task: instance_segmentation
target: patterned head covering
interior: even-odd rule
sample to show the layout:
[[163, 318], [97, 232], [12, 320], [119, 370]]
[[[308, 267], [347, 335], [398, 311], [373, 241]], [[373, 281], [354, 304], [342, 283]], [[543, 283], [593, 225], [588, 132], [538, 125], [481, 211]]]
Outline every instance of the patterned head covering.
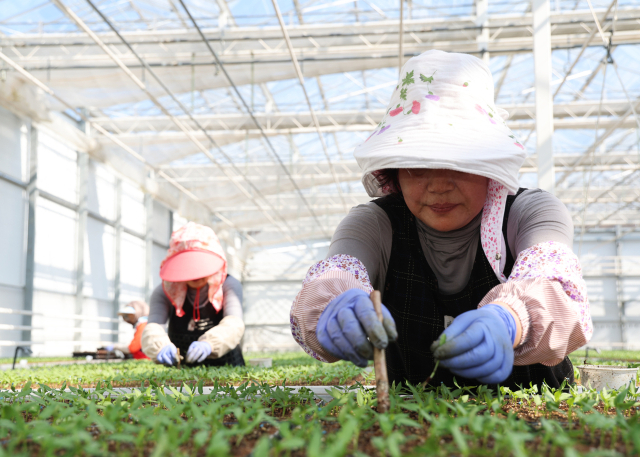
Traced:
[[[207, 277], [208, 291], [208, 300], [218, 312], [223, 306], [223, 291], [222, 286], [227, 276], [227, 268], [226, 257], [217, 237], [211, 228], [191, 222], [172, 233], [168, 254], [161, 264], [161, 273], [165, 265], [181, 253], [194, 252], [203, 252], [217, 256], [218, 260], [222, 260], [222, 265], [214, 274], [199, 276], [200, 277]], [[188, 287], [186, 281], [173, 282], [164, 279], [162, 283], [164, 292], [176, 309], [176, 314], [179, 318], [184, 315], [183, 307]], [[193, 279], [198, 279], [197, 274]]]
[[525, 157], [524, 147], [506, 125], [507, 112], [494, 105], [494, 86], [490, 70], [482, 60], [468, 54], [452, 53], [436, 50], [430, 50], [410, 59], [402, 69], [397, 86], [392, 95], [385, 116], [367, 139], [355, 149], [354, 155], [364, 174], [362, 180], [365, 188], [371, 197], [382, 196], [386, 193], [376, 178], [376, 172], [381, 169], [398, 168], [418, 168], [447, 169], [484, 176], [501, 184], [513, 194], [518, 190], [518, 173]]

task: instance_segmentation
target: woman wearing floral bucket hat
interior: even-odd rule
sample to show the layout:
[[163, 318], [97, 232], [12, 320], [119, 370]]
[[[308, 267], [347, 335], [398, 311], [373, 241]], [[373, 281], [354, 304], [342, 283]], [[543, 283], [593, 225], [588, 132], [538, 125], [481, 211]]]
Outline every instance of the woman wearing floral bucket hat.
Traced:
[[[148, 323], [142, 336], [142, 346], [144, 353], [157, 362], [169, 365], [177, 364], [177, 347], [188, 365], [219, 366], [223, 365], [244, 366], [244, 361], [239, 344], [244, 332], [242, 308], [242, 288], [240, 282], [226, 273], [226, 257], [217, 237], [211, 228], [190, 222], [172, 234], [168, 253], [160, 268], [162, 283], [152, 293]], [[169, 321], [168, 332], [162, 327]]]
[[[573, 367], [566, 355], [588, 342], [593, 330], [581, 267], [571, 248], [573, 228], [568, 210], [552, 195], [537, 189], [520, 189], [517, 175], [525, 156], [524, 148], [505, 124], [506, 112], [495, 107], [492, 76], [487, 66], [474, 56], [432, 50], [411, 59], [405, 65], [382, 122], [354, 153], [364, 172], [363, 183], [373, 201], [353, 208], [334, 233], [327, 258], [311, 267], [291, 308], [292, 335], [308, 354], [328, 363], [343, 359], [364, 367], [372, 357], [373, 347], [386, 348], [389, 381], [419, 383], [426, 380], [438, 359], [441, 367], [431, 383], [453, 385], [454, 377], [459, 384], [541, 385], [560, 386], [565, 379], [573, 381]], [[382, 291], [384, 323], [379, 323], [368, 295], [374, 288]], [[445, 343], [438, 343], [444, 332]]]

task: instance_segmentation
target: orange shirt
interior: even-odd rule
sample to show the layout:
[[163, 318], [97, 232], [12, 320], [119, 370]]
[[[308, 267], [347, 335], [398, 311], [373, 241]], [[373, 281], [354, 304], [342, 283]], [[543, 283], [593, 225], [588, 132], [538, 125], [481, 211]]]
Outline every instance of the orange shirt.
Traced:
[[143, 331], [146, 326], [147, 322], [142, 322], [136, 326], [134, 335], [133, 339], [128, 347], [134, 359], [149, 359], [149, 357], [145, 355], [142, 351], [141, 346], [141, 339]]

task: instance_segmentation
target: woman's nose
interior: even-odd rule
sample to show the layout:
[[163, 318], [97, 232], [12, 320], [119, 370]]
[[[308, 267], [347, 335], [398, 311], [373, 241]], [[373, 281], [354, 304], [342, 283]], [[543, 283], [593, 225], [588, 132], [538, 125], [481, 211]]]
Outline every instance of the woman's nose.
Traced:
[[435, 176], [428, 180], [426, 188], [427, 192], [438, 193], [445, 193], [450, 191], [455, 188], [455, 182], [452, 177], [447, 174], [444, 174], [439, 176]]

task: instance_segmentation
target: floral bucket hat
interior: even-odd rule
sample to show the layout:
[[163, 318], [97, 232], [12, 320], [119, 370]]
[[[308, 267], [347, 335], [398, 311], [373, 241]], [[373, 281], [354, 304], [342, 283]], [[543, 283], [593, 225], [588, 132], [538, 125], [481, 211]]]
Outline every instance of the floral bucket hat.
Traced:
[[501, 230], [507, 194], [515, 194], [518, 188], [518, 172], [526, 156], [524, 147], [506, 124], [507, 112], [495, 106], [493, 78], [488, 66], [480, 59], [467, 54], [430, 50], [410, 59], [403, 67], [399, 79], [383, 119], [366, 140], [355, 149], [354, 155], [363, 172], [362, 182], [368, 194], [373, 197], [380, 197], [395, 191], [391, 187], [381, 185], [377, 178], [380, 170], [392, 168], [418, 168], [447, 169], [489, 177], [488, 192], [483, 211], [481, 227], [481, 240], [484, 251], [498, 279], [506, 281], [503, 272], [506, 256], [506, 249]]
[[[227, 263], [223, 248], [213, 230], [209, 227], [190, 222], [172, 233], [169, 250], [166, 257], [161, 264], [160, 275], [164, 292], [176, 309], [176, 314], [179, 318], [184, 315], [183, 307], [188, 287], [186, 282], [206, 277], [208, 286], [208, 300], [218, 312], [223, 306], [223, 291], [222, 286], [227, 276]], [[199, 321], [199, 313], [194, 305], [194, 319]], [[196, 295], [196, 303], [199, 303], [199, 288]]]
[[354, 155], [364, 174], [362, 181], [369, 195], [373, 197], [386, 195], [374, 175], [377, 170], [389, 168], [433, 168], [448, 169], [485, 176], [501, 183], [513, 194], [518, 190], [518, 172], [525, 158], [524, 147], [505, 123], [508, 113], [494, 105], [494, 88], [491, 71], [482, 60], [468, 54], [452, 53], [436, 50], [430, 50], [410, 59], [402, 69], [398, 84], [393, 93], [385, 115], [380, 123], [367, 139], [355, 149]]

